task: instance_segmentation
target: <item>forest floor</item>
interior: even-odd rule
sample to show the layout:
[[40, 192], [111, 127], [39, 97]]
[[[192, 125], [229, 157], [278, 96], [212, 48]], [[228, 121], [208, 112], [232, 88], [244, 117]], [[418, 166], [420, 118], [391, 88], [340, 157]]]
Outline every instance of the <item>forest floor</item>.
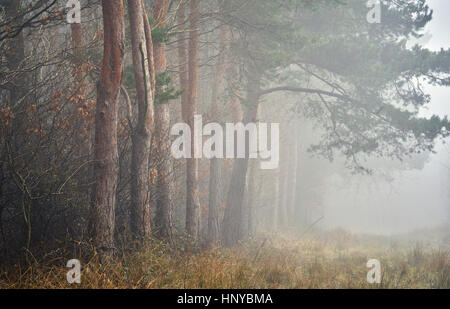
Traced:
[[[0, 288], [176, 288], [262, 289], [269, 288], [414, 288], [450, 288], [450, 243], [447, 230], [443, 233], [430, 232], [427, 238], [425, 232], [418, 233], [420, 240], [411, 236], [399, 237], [368, 236], [354, 235], [341, 229], [325, 232], [318, 232], [300, 237], [276, 234], [261, 236], [231, 249], [218, 248], [193, 252], [187, 252], [181, 247], [175, 250], [160, 243], [153, 244], [151, 249], [128, 255], [110, 265], [99, 265], [94, 258], [82, 265], [81, 284], [69, 285], [66, 279], [67, 269], [62, 262], [35, 263], [29, 267], [14, 266], [10, 267], [0, 266]], [[369, 259], [378, 259], [381, 264], [382, 275], [380, 284], [369, 284], [366, 279], [369, 269], [366, 265]]]

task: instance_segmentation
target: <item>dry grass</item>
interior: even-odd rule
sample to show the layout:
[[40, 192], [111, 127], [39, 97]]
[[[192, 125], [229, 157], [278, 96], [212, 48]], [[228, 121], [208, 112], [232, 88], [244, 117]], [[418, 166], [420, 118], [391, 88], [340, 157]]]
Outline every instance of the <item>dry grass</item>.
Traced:
[[[316, 234], [300, 240], [286, 236], [269, 236], [251, 241], [232, 249], [218, 248], [196, 253], [188, 253], [166, 247], [162, 244], [154, 244], [151, 249], [129, 255], [110, 265], [99, 265], [95, 257], [84, 263], [82, 269], [82, 283], [78, 285], [69, 285], [66, 281], [66, 269], [61, 261], [57, 263], [35, 264], [26, 268], [16, 266], [0, 268], [0, 288], [104, 288], [108, 289], [121, 288], [251, 288], [450, 288], [450, 249], [446, 248], [429, 247], [419, 243], [412, 245], [393, 241], [387, 243], [371, 237], [356, 237], [342, 230], [336, 230], [331, 232]], [[369, 285], [366, 281], [367, 270], [366, 262], [373, 258], [380, 260], [382, 268], [382, 284]]]

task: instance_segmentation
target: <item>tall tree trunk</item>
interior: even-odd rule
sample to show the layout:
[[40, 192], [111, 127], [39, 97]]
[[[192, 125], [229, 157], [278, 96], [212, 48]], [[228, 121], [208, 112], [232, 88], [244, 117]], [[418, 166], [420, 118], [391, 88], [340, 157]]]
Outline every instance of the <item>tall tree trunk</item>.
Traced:
[[[168, 102], [156, 102], [155, 107], [155, 142], [156, 146], [155, 153], [155, 160], [158, 164], [157, 193], [156, 206], [155, 229], [156, 235], [163, 239], [172, 240], [172, 218], [173, 198], [172, 196], [174, 191], [172, 178], [173, 170], [170, 153], [170, 110]], [[166, 73], [167, 66], [166, 61], [166, 45], [164, 41], [154, 43], [154, 53], [155, 75]], [[156, 27], [163, 29], [166, 27], [166, 17], [168, 9], [168, 0], [155, 0], [153, 12], [153, 17], [156, 21]], [[156, 91], [161, 94], [164, 90], [164, 86], [157, 87]]]
[[221, 183], [220, 180], [221, 176], [220, 161], [216, 158], [212, 158], [210, 164], [209, 194], [208, 224], [208, 243], [211, 247], [217, 244], [219, 240], [219, 214], [220, 200], [220, 196], [219, 192]]
[[[221, 168], [219, 159], [215, 158], [210, 160], [209, 198], [208, 221], [208, 243], [211, 245], [216, 245], [220, 237], [219, 232], [219, 218], [220, 196], [219, 192], [220, 190]], [[219, 121], [221, 112], [219, 109], [219, 94], [222, 90], [222, 82], [225, 76], [226, 60], [226, 42], [228, 29], [224, 25], [220, 28], [219, 41], [220, 39], [219, 51], [219, 57], [217, 65], [214, 83], [212, 91], [211, 106], [211, 113], [212, 121]]]
[[143, 10], [144, 26], [147, 52], [148, 66], [148, 71], [149, 69], [151, 87], [152, 97], [153, 102], [154, 102], [156, 90], [156, 77], [155, 70], [154, 55], [154, 51], [152, 33], [150, 22], [148, 16], [148, 15], [145, 9], [145, 5], [143, 3]]
[[82, 25], [77, 23], [74, 23], [70, 25], [71, 29], [72, 47], [72, 51], [74, 58], [74, 68], [73, 73], [75, 80], [77, 83], [81, 83], [83, 78], [83, 74], [81, 57], [82, 47]]
[[[231, 110], [233, 124], [236, 124], [244, 121], [244, 116], [243, 107], [239, 98], [235, 93], [239, 91], [239, 86], [236, 80], [239, 75], [239, 67], [233, 63], [232, 59], [230, 58], [227, 77], [228, 89], [231, 89], [232, 94], [230, 98], [230, 103], [229, 107]], [[223, 220], [221, 227], [221, 232], [222, 242], [230, 246], [232, 245], [232, 240], [233, 236], [231, 231], [232, 227], [227, 226], [232, 219], [231, 218], [236, 211], [242, 214], [242, 206], [244, 199], [243, 195], [238, 209], [234, 210], [235, 203], [231, 203], [232, 196], [230, 196], [232, 190], [230, 186], [227, 193], [225, 210]], [[233, 159], [233, 164], [231, 168], [231, 180], [229, 185], [232, 185], [239, 169], [237, 161], [242, 159]], [[238, 189], [237, 187], [233, 189], [234, 193]], [[242, 195], [246, 194], [244, 187]], [[238, 148], [235, 145], [235, 154]], [[237, 134], [235, 134], [235, 140], [237, 140]], [[241, 235], [243, 231], [239, 231], [239, 235]], [[239, 164], [245, 165], [243, 161]], [[240, 200], [238, 195], [236, 200]], [[241, 227], [241, 221], [238, 226]], [[237, 236], [239, 239], [241, 236]]]
[[247, 182], [248, 188], [247, 193], [248, 191], [247, 204], [247, 222], [248, 236], [252, 236], [254, 232], [255, 225], [254, 222], [256, 193], [256, 162], [254, 159], [253, 161], [248, 164], [250, 164]]
[[[231, 100], [230, 104], [232, 117], [232, 120], [234, 124], [241, 122], [243, 119], [243, 110], [242, 105], [238, 96], [234, 95], [232, 95], [230, 99]], [[235, 64], [233, 64], [230, 60], [230, 63], [232, 66], [229, 71], [230, 72], [227, 77], [228, 81], [228, 87], [231, 88], [231, 92], [238, 91], [238, 87], [236, 82], [235, 79], [237, 79], [239, 75], [239, 67]]]
[[[295, 222], [298, 227], [300, 225], [303, 226], [306, 224], [305, 210], [304, 207], [302, 200], [302, 196], [301, 169], [302, 169], [300, 161], [301, 148], [301, 143], [297, 142], [297, 163], [296, 168], [295, 195], [295, 201], [294, 212]], [[296, 133], [298, 134], [298, 130]]]
[[[22, 73], [17, 74], [23, 69], [25, 58], [25, 47], [23, 30], [16, 37], [5, 40], [7, 52], [5, 54], [6, 62], [6, 66], [9, 72], [15, 72], [10, 75], [15, 77], [7, 83], [6, 87], [9, 91], [9, 102], [11, 107], [15, 106], [20, 101], [21, 101], [27, 92], [28, 86], [26, 80], [26, 74]], [[4, 9], [6, 18], [14, 18], [19, 14], [23, 4], [23, 1], [15, 0], [7, 0], [2, 3]], [[22, 104], [18, 107], [22, 110], [14, 111], [18, 115], [23, 114], [26, 108], [25, 104]], [[22, 22], [24, 18], [16, 18], [14, 21], [14, 26], [19, 26]], [[23, 117], [14, 121], [15, 125], [23, 126]], [[14, 128], [17, 130], [20, 128]]]
[[[76, 100], [76, 106], [74, 106], [75, 109], [84, 108], [84, 104], [86, 100], [86, 91], [85, 86], [83, 80], [85, 76], [86, 72], [85, 67], [83, 63], [83, 29], [81, 23], [73, 23], [69, 26], [71, 27], [71, 31], [73, 62], [72, 64], [73, 66], [72, 74], [74, 79], [74, 88], [76, 92], [72, 94]], [[78, 134], [76, 142], [81, 145], [86, 144], [84, 136], [86, 135], [81, 132], [78, 132]], [[80, 147], [80, 151], [86, 151], [85, 147]], [[80, 125], [84, 126], [83, 124]]]
[[287, 218], [287, 197], [288, 189], [287, 191], [288, 181], [288, 175], [289, 165], [288, 158], [289, 158], [287, 150], [286, 144], [280, 144], [281, 157], [279, 169], [279, 177], [278, 200], [278, 207], [277, 220], [278, 227], [285, 227]]
[[[222, 228], [222, 236], [224, 245], [229, 247], [237, 244], [242, 237], [242, 208], [244, 196], [249, 158], [249, 149], [246, 150], [246, 156], [242, 159], [235, 159], [233, 163], [231, 182], [227, 197], [226, 205]], [[259, 102], [259, 98], [257, 94], [260, 88], [259, 79], [256, 75], [254, 78], [250, 78], [248, 86], [247, 104], [243, 119], [245, 125], [252, 122], [256, 122]], [[246, 144], [248, 148], [248, 138]]]
[[[2, 146], [2, 153], [4, 150], [5, 156], [13, 157], [22, 151], [21, 146], [29, 142], [26, 135], [17, 133], [25, 130], [28, 123], [26, 110], [30, 101], [27, 98], [27, 92], [30, 87], [26, 72], [28, 69], [26, 65], [25, 44], [23, 30], [16, 37], [5, 39], [3, 48], [5, 59], [1, 59], [1, 64], [5, 65], [4, 60], [6, 60], [6, 66], [7, 70], [2, 69], [2, 73], [6, 72], [7, 76], [2, 76], [2, 83], [6, 82], [5, 88], [8, 90], [8, 108], [14, 116], [11, 120], [11, 124], [1, 127], [4, 134], [4, 143]], [[24, 22], [23, 17], [17, 17], [23, 5], [23, 1], [17, 0], [6, 0], [1, 3], [4, 10], [4, 17], [12, 21], [10, 27], [19, 26]], [[23, 222], [21, 234], [16, 236], [24, 239], [24, 247], [28, 249], [31, 238], [31, 212], [29, 207], [23, 207]], [[4, 169], [5, 164], [7, 169], [14, 169], [13, 164], [9, 164], [2, 160], [0, 164], [0, 168], [3, 173]], [[29, 205], [30, 201], [24, 196], [23, 203]]]
[[[185, 119], [187, 116], [188, 98], [188, 77], [187, 54], [187, 46], [186, 42], [187, 40], [186, 33], [186, 29], [181, 29], [178, 35], [178, 39], [179, 43], [178, 48], [179, 70], [179, 79], [180, 89], [182, 90], [181, 97], [181, 103], [182, 119]], [[178, 24], [184, 24], [186, 20], [186, 11], [185, 4], [181, 3], [184, 0], [180, 0], [181, 5], [178, 11]]]
[[187, 160], [187, 169], [186, 176], [187, 180], [186, 201], [186, 233], [198, 241], [200, 229], [200, 209], [198, 193], [198, 161], [194, 156], [194, 117], [197, 110], [198, 100], [198, 62], [199, 26], [199, 0], [190, 0], [190, 31], [189, 42], [188, 65], [189, 75], [188, 84], [188, 100], [185, 109], [186, 112], [184, 121], [191, 127], [191, 158]]
[[94, 148], [95, 158], [94, 177], [95, 183], [92, 191], [95, 220], [95, 243], [103, 260], [111, 257], [114, 250], [114, 232], [116, 195], [118, 171], [117, 124], [120, 88], [123, 66], [125, 32], [124, 11], [123, 0], [102, 0], [104, 36], [103, 67], [97, 89], [97, 102], [95, 124], [95, 143]]
[[149, 156], [154, 113], [152, 88], [147, 47], [147, 43], [144, 25], [144, 8], [142, 0], [129, 0], [128, 3], [130, 26], [134, 75], [136, 83], [136, 90], [138, 106], [138, 121], [132, 135], [131, 190], [131, 230], [134, 236], [141, 240], [150, 237], [150, 204], [149, 181]]
[[274, 180], [273, 187], [274, 192], [271, 204], [270, 211], [271, 209], [270, 218], [270, 224], [269, 229], [274, 230], [276, 230], [278, 227], [279, 204], [280, 194], [281, 194], [280, 189], [281, 176], [281, 172], [280, 168], [279, 168], [272, 171], [274, 176], [273, 177]]
[[[92, 83], [84, 82], [87, 74], [83, 58], [83, 28], [81, 23], [73, 23], [70, 25], [71, 31], [71, 38], [73, 59], [72, 64], [73, 68], [72, 72], [73, 80], [73, 88], [75, 91], [72, 95], [74, 102], [72, 113], [79, 115], [80, 111], [86, 111], [87, 107], [87, 94], [94, 90]], [[91, 117], [77, 117], [77, 123], [74, 123], [73, 126], [79, 128], [73, 136], [74, 142], [78, 147], [77, 152], [80, 157], [90, 153], [92, 153], [93, 139], [93, 134]], [[81, 173], [85, 172], [85, 177], [78, 178], [77, 181], [80, 188], [80, 193], [86, 196], [90, 196], [90, 192], [91, 188], [84, 185], [83, 184], [92, 179], [93, 166], [89, 164]]]
[[95, 156], [93, 196], [95, 243], [99, 251], [102, 260], [109, 259], [114, 251], [114, 237], [116, 193], [118, 178], [118, 159], [117, 134], [118, 106], [123, 65], [125, 28], [124, 21], [124, 9], [123, 0], [102, 0], [104, 32], [104, 52], [101, 76], [98, 84], [95, 127], [95, 141], [94, 150]]
[[288, 173], [287, 180], [288, 178], [287, 187], [287, 212], [288, 224], [291, 225], [295, 222], [294, 218], [295, 214], [296, 196], [295, 198], [296, 190], [297, 173], [298, 155], [298, 140], [297, 121], [295, 121], [294, 127], [291, 131], [295, 133], [292, 134], [290, 140], [289, 163], [291, 168], [288, 169]]

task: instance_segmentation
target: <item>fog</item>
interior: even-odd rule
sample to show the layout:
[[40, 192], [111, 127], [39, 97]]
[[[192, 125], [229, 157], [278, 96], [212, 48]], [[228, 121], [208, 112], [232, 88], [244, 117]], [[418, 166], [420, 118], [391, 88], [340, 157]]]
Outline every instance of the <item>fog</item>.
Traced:
[[353, 231], [387, 235], [410, 232], [417, 229], [432, 228], [448, 223], [449, 188], [448, 190], [449, 174], [447, 168], [443, 169], [442, 163], [448, 156], [448, 148], [439, 146], [438, 153], [430, 156], [422, 170], [404, 171], [390, 173], [394, 180], [390, 181], [372, 176], [353, 176], [350, 183], [341, 177], [337, 176], [329, 180], [330, 185], [327, 190], [324, 204], [326, 216], [324, 220], [324, 227], [343, 227]]
[[[352, 174], [339, 158], [331, 163], [327, 159], [315, 158], [306, 154], [300, 164], [308, 165], [315, 164], [319, 173], [326, 169], [325, 176], [314, 190], [316, 195], [320, 195], [320, 210], [311, 211], [310, 223], [319, 220], [318, 226], [327, 229], [343, 228], [358, 233], [367, 233], [381, 235], [392, 235], [408, 233], [414, 231], [450, 225], [450, 146], [446, 144], [447, 140], [439, 140], [433, 152], [414, 156], [402, 162], [394, 159], [368, 159], [374, 167], [370, 175], [356, 173]], [[450, 48], [450, 18], [450, 2], [445, 0], [432, 0], [426, 3], [434, 10], [433, 19], [426, 27], [421, 38], [411, 40], [407, 43], [410, 48], [417, 43], [433, 51]], [[430, 104], [420, 109], [419, 116], [428, 117], [435, 115], [442, 117], [450, 115], [450, 89], [447, 87], [433, 86], [426, 83], [424, 91], [432, 96]], [[309, 128], [309, 139], [303, 136], [299, 139], [306, 149], [318, 139], [311, 137], [315, 129]], [[409, 164], [415, 160], [418, 164]], [[315, 203], [309, 199], [306, 203]]]
[[[449, 224], [450, 212], [450, 149], [448, 145], [440, 143], [435, 150], [436, 154], [431, 154], [427, 159], [423, 169], [398, 172], [394, 171], [389, 174], [394, 178], [391, 182], [367, 176], [354, 176], [350, 184], [338, 176], [329, 179], [330, 185], [325, 193], [326, 197], [324, 204], [326, 215], [323, 225], [327, 227], [344, 227], [355, 231], [382, 234], [406, 233], [416, 229], [431, 228], [445, 224]], [[446, 49], [450, 47], [450, 20], [448, 15], [450, 11], [450, 2], [445, 0], [433, 0], [428, 3], [434, 11], [433, 19], [427, 26], [424, 32], [430, 36], [424, 46], [432, 50]], [[429, 116], [436, 114], [443, 117], [450, 114], [450, 89], [443, 87], [437, 87], [428, 85], [425, 90], [431, 95], [431, 102], [427, 108], [422, 108], [421, 116]]]

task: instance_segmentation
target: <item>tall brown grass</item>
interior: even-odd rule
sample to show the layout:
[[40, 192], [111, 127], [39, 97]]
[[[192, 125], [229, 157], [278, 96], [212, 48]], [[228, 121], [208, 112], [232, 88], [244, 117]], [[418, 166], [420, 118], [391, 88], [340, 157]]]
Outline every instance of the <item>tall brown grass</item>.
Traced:
[[[183, 247], [174, 248], [155, 241], [148, 249], [126, 254], [109, 265], [99, 265], [96, 255], [82, 261], [82, 284], [69, 285], [66, 280], [67, 267], [62, 259], [54, 258], [50, 261], [42, 262], [35, 261], [26, 267], [18, 265], [0, 266], [0, 288], [64, 288], [104, 288], [108, 289], [125, 288], [216, 288], [220, 289], [255, 288], [421, 288], [450, 288], [450, 250], [446, 248], [427, 247], [420, 243], [412, 245], [395, 242], [385, 244], [374, 238], [357, 237], [347, 232], [341, 230], [325, 233], [317, 233], [298, 240], [294, 236], [278, 235], [266, 236], [251, 240], [231, 249], [217, 248], [205, 250], [187, 250]], [[369, 284], [366, 280], [368, 269], [366, 265], [367, 261], [373, 258], [380, 260], [382, 269], [382, 284]]]

